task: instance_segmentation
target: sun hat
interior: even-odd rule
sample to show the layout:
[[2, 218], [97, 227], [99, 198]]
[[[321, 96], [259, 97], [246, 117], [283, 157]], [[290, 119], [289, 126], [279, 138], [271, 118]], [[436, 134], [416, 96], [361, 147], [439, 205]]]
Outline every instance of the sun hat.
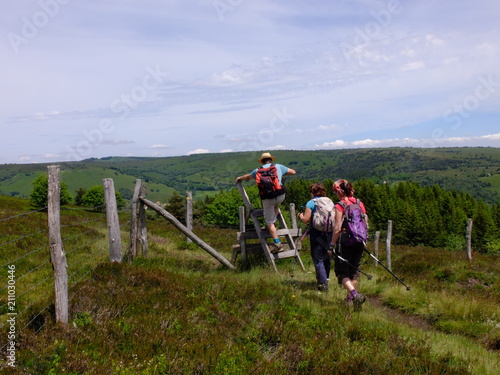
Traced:
[[262, 163], [263, 160], [268, 159], [272, 159], [270, 160], [275, 161], [275, 157], [273, 157], [270, 153], [266, 152], [262, 154], [260, 159], [257, 160], [259, 161], [257, 162]]

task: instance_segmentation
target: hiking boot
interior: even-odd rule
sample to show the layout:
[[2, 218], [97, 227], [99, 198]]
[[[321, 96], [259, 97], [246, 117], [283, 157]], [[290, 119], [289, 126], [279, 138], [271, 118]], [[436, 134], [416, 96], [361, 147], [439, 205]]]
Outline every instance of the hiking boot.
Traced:
[[282, 243], [280, 242], [276, 243], [272, 243], [273, 249], [271, 249], [271, 253], [276, 254], [274, 253], [278, 253], [284, 251], [284, 248]]
[[317, 288], [318, 288], [318, 291], [323, 292], [327, 292], [328, 290], [328, 285], [320, 283]]
[[363, 294], [357, 293], [353, 298], [354, 311], [362, 311], [362, 304], [365, 302], [366, 298]]
[[353, 306], [353, 297], [350, 295], [348, 295], [346, 299], [347, 306], [349, 307]]

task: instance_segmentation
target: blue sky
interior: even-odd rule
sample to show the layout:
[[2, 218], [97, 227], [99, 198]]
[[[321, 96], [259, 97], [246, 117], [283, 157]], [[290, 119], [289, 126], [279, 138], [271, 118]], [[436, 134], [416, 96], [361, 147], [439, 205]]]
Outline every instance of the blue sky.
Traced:
[[0, 163], [28, 163], [79, 160], [91, 157], [120, 156], [171, 156], [210, 152], [294, 149], [301, 150], [405, 146], [417, 147], [500, 146], [500, 3], [495, 0], [331, 0], [142, 0], [21, 0], [0, 3], [0, 80], [1, 94], [0, 121], [3, 131], [0, 140]]

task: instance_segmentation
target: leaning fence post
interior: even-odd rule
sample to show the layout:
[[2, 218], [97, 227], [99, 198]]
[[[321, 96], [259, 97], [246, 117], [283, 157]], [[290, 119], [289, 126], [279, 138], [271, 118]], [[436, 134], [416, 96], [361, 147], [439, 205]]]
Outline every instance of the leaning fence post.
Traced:
[[[193, 222], [192, 224], [193, 218], [193, 209], [192, 196], [192, 192], [187, 190], [186, 195], [186, 228], [191, 231], [192, 231], [193, 227]], [[188, 243], [193, 241], [188, 237], [185, 238]]]
[[108, 178], [103, 180], [103, 184], [106, 208], [108, 229], [110, 248], [110, 262], [121, 262], [122, 254], [121, 241], [121, 237], [118, 216], [118, 212], [115, 193], [114, 184], [112, 179]]
[[[375, 231], [374, 242], [374, 254], [376, 258], [378, 258], [379, 250], [378, 252], [379, 248], [380, 231]], [[378, 263], [375, 259], [374, 262], [374, 266], [377, 267]]]
[[60, 219], [60, 166], [48, 166], [48, 193], [47, 197], [48, 211], [48, 220], [49, 238], [51, 261], [53, 266], [54, 274], [55, 308], [56, 321], [64, 323], [68, 323], [68, 287], [67, 264], [66, 257], [63, 248], [60, 230], [61, 226]]
[[392, 270], [391, 265], [391, 251], [392, 231], [392, 220], [388, 220], [387, 236], [386, 243], [386, 258], [387, 268], [390, 270]]
[[472, 260], [471, 242], [472, 236], [472, 229], [473, 221], [470, 217], [468, 220], [467, 229], [466, 240], [467, 238], [467, 244], [466, 248], [467, 258], [469, 261]]

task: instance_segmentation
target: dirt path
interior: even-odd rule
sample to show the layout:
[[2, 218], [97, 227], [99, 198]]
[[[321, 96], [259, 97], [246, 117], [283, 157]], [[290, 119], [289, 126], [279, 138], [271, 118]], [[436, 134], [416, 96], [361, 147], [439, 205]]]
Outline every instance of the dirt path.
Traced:
[[368, 300], [371, 305], [380, 309], [388, 316], [393, 320], [402, 323], [406, 324], [418, 329], [426, 331], [431, 331], [435, 330], [430, 323], [416, 315], [412, 315], [406, 314], [397, 309], [393, 309], [383, 304], [382, 299], [378, 296], [369, 296]]

